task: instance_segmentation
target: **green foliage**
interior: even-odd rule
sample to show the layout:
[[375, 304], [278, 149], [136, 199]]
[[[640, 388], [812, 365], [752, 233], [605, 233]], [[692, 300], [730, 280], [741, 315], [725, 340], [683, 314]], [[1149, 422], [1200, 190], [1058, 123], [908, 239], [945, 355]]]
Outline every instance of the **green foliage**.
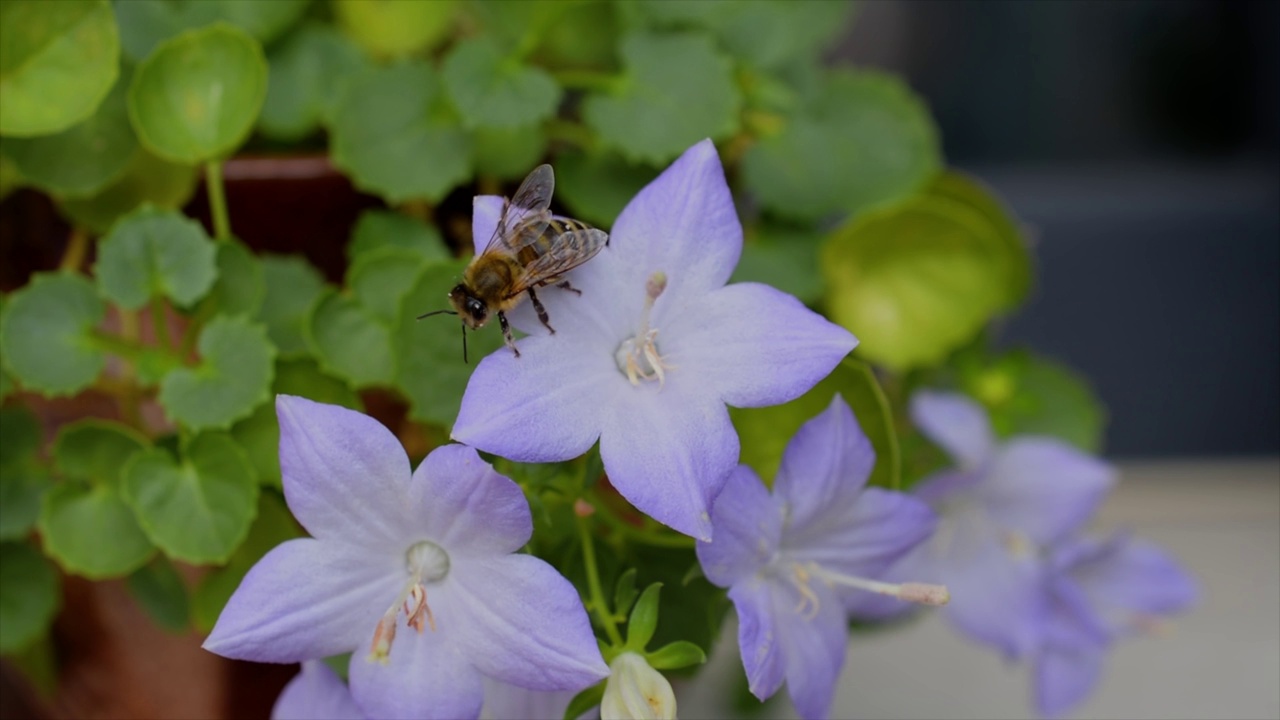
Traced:
[[380, 210], [368, 210], [361, 214], [357, 221], [347, 252], [348, 259], [353, 262], [364, 254], [388, 247], [397, 247], [415, 251], [426, 261], [446, 260], [452, 257], [439, 232], [435, 227], [403, 214]]
[[433, 2], [399, 2], [395, 0], [335, 0], [334, 5], [340, 27], [357, 42], [375, 56], [387, 58], [404, 57], [432, 47], [443, 39], [448, 31], [455, 12], [455, 2], [451, 0], [437, 0]]
[[603, 681], [580, 692], [572, 698], [563, 715], [563, 720], [576, 720], [600, 705], [602, 701], [605, 689], [605, 682]]
[[828, 289], [828, 305], [832, 319], [850, 329], [860, 340], [859, 353], [868, 359], [898, 370], [939, 363], [950, 352], [974, 336], [995, 313], [1012, 308], [1025, 293], [1029, 283], [1030, 257], [1013, 223], [999, 210], [999, 205], [974, 184], [956, 175], [944, 175], [926, 191], [892, 208], [858, 216], [831, 235], [822, 251], [822, 268]]
[[90, 117], [118, 77], [119, 38], [110, 7], [106, 0], [61, 0], [57, 3], [37, 0], [7, 0], [0, 4], [0, 94], [5, 99], [0, 105], [0, 134], [18, 137], [29, 137], [60, 132]]
[[763, 282], [795, 296], [807, 304], [814, 304], [821, 298], [824, 289], [818, 269], [818, 249], [823, 236], [815, 231], [779, 225], [762, 225], [754, 237], [744, 244], [742, 255], [730, 281], [735, 282]]
[[19, 539], [26, 535], [36, 522], [43, 497], [49, 486], [47, 472], [36, 462], [40, 443], [40, 428], [36, 417], [23, 406], [0, 407], [0, 540]]
[[567, 152], [559, 158], [556, 165], [557, 187], [559, 195], [570, 207], [576, 216], [605, 227], [611, 227], [616, 218], [635, 194], [657, 176], [657, 170], [651, 167], [630, 164], [615, 155], [601, 154], [587, 155]]
[[636, 652], [643, 652], [652, 638], [658, 623], [658, 606], [662, 584], [655, 582], [648, 586], [636, 602], [630, 614], [627, 626], [626, 648]]
[[0, 321], [0, 343], [4, 348], [3, 361], [8, 370], [28, 388], [50, 395], [68, 395], [76, 393], [92, 384], [105, 365], [105, 356], [94, 340], [93, 330], [105, 317], [106, 306], [96, 295], [91, 282], [81, 276], [58, 273], [37, 274], [28, 285], [11, 295], [5, 304], [3, 317]]
[[282, 356], [294, 356], [308, 351], [303, 331], [307, 316], [324, 289], [324, 281], [319, 272], [302, 258], [295, 256], [265, 256], [260, 259], [265, 285], [265, 295], [256, 316], [257, 320], [265, 324], [271, 341]]
[[502, 128], [478, 127], [471, 132], [474, 164], [476, 172], [480, 175], [512, 180], [522, 179], [546, 154], [549, 138], [541, 125], [527, 125], [522, 127]]
[[185, 32], [163, 43], [139, 65], [129, 89], [128, 104], [131, 119], [141, 141], [155, 154], [174, 162], [192, 164], [218, 159], [228, 154], [242, 143], [252, 128], [265, 97], [267, 78], [266, 60], [259, 43], [243, 31], [229, 25], [217, 25]]
[[238, 420], [248, 416], [257, 405], [266, 400], [272, 379], [275, 350], [262, 326], [240, 318], [221, 316], [212, 321], [201, 331], [197, 347], [201, 360], [197, 367], [176, 369], [163, 378], [158, 399], [170, 418], [192, 429], [225, 429]]
[[162, 556], [158, 556], [152, 561], [129, 576], [127, 582], [127, 586], [134, 597], [160, 626], [172, 632], [181, 632], [189, 626], [188, 598], [186, 588], [181, 577], [172, 564]]
[[108, 232], [118, 219], [145, 204], [150, 204], [158, 208], [172, 209], [180, 207], [190, 199], [196, 186], [197, 174], [194, 167], [170, 162], [157, 157], [140, 147], [134, 153], [123, 174], [110, 184], [90, 197], [79, 199], [60, 199], [60, 209], [71, 222], [100, 234]]
[[333, 28], [310, 22], [292, 33], [268, 53], [269, 83], [258, 126], [263, 134], [276, 140], [293, 141], [301, 139], [317, 131], [328, 115], [333, 104], [333, 88], [344, 81], [345, 77], [368, 66], [369, 62], [361, 50]]
[[53, 568], [38, 551], [25, 543], [0, 543], [0, 653], [11, 654], [23, 650], [46, 632], [54, 617], [60, 603], [59, 580]]
[[122, 219], [99, 245], [99, 255], [95, 270], [99, 290], [102, 296], [125, 309], [138, 309], [155, 297], [167, 297], [179, 306], [188, 307], [206, 294], [215, 281], [217, 251], [200, 224], [175, 212], [147, 208]]
[[263, 264], [240, 242], [233, 239], [217, 243], [216, 260], [216, 279], [208, 296], [222, 315], [253, 317], [262, 307], [267, 290]]
[[184, 31], [221, 21], [236, 25], [265, 45], [283, 33], [299, 19], [306, 10], [310, 0], [272, 0], [265, 2], [258, 0], [126, 0], [113, 4], [120, 31], [122, 47], [126, 55], [135, 62], [140, 62], [147, 58], [158, 44]]
[[555, 114], [560, 98], [560, 90], [555, 81], [546, 71], [525, 65], [513, 57], [504, 57], [497, 44], [490, 40], [481, 38], [462, 41], [456, 45], [441, 68], [445, 85], [461, 115], [463, 124], [468, 127], [512, 128], [531, 124]]

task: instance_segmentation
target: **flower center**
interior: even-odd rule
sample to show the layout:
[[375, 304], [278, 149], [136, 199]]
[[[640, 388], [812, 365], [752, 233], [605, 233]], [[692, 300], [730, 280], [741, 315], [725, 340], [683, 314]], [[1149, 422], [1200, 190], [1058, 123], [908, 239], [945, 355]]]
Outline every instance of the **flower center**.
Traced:
[[946, 586], [914, 582], [895, 584], [835, 572], [814, 562], [790, 562], [788, 580], [795, 586], [801, 598], [794, 611], [810, 620], [817, 615], [820, 605], [819, 596], [812, 590], [811, 581], [820, 580], [829, 587], [843, 586], [894, 597], [906, 602], [938, 606], [948, 604], [950, 596]]
[[421, 634], [426, 627], [436, 631], [435, 619], [427, 600], [427, 585], [438, 583], [446, 577], [450, 568], [449, 555], [438, 544], [423, 540], [409, 547], [405, 554], [405, 568], [408, 579], [404, 588], [396, 600], [384, 614], [376, 626], [368, 659], [385, 664], [389, 663], [389, 654], [396, 632], [398, 617], [401, 612], [405, 615], [407, 624]]
[[635, 335], [623, 341], [615, 352], [615, 361], [620, 371], [625, 374], [633, 386], [638, 386], [641, 380], [651, 381], [657, 380], [661, 388], [665, 381], [665, 372], [675, 367], [664, 361], [658, 350], [657, 343], [658, 328], [650, 328], [651, 311], [655, 301], [665, 289], [667, 282], [666, 274], [660, 271], [652, 274], [646, 283], [646, 301], [642, 312], [639, 330]]

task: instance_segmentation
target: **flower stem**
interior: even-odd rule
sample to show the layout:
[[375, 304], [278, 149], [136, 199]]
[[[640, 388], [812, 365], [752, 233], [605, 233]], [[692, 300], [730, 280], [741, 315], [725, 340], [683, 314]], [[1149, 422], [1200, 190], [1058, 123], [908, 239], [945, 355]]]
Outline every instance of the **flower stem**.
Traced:
[[618, 92], [626, 80], [626, 75], [590, 70], [562, 70], [552, 74], [558, 84], [567, 89], [576, 90], [598, 91], [608, 93]]
[[232, 237], [223, 181], [221, 161], [211, 161], [206, 164], [206, 185], [216, 239], [221, 240], [226, 240]]
[[59, 264], [59, 270], [70, 272], [79, 272], [87, 253], [89, 241], [89, 235], [84, 229], [74, 226], [69, 235], [67, 245]]
[[544, 124], [544, 130], [551, 141], [561, 141], [588, 151], [592, 150], [596, 143], [596, 138], [590, 129], [580, 123], [561, 119], [553, 119]]
[[693, 538], [664, 532], [654, 533], [635, 527], [616, 515], [603, 500], [597, 497], [597, 501], [592, 504], [599, 510], [599, 514], [610, 526], [630, 540], [638, 543], [657, 547], [674, 548], [686, 548], [691, 549], [696, 547], [696, 542]]
[[171, 348], [171, 342], [169, 333], [164, 300], [159, 296], [153, 296], [151, 303], [151, 313], [156, 344], [160, 347], [167, 349]]
[[586, 518], [579, 516], [577, 522], [583, 548], [584, 564], [586, 569], [591, 600], [592, 608], [613, 645], [621, 647], [623, 642], [612, 615], [605, 601], [599, 577], [592, 537], [588, 529]]

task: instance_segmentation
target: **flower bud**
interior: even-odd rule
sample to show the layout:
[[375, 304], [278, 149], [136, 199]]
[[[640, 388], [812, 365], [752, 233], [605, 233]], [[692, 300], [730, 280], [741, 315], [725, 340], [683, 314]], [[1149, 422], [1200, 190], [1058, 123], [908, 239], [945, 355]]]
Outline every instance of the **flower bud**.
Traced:
[[633, 652], [624, 652], [615, 658], [610, 666], [611, 674], [607, 682], [600, 708], [602, 720], [652, 720], [676, 718], [676, 701], [670, 684], [662, 674], [652, 668], [642, 656]]

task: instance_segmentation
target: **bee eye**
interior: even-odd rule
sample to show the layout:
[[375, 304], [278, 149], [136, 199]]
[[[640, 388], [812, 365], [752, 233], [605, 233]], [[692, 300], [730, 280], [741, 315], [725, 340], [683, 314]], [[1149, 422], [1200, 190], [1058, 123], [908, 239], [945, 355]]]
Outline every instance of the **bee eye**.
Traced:
[[468, 300], [467, 305], [468, 312], [477, 319], [482, 318], [485, 312], [485, 305], [477, 299], [472, 298]]

